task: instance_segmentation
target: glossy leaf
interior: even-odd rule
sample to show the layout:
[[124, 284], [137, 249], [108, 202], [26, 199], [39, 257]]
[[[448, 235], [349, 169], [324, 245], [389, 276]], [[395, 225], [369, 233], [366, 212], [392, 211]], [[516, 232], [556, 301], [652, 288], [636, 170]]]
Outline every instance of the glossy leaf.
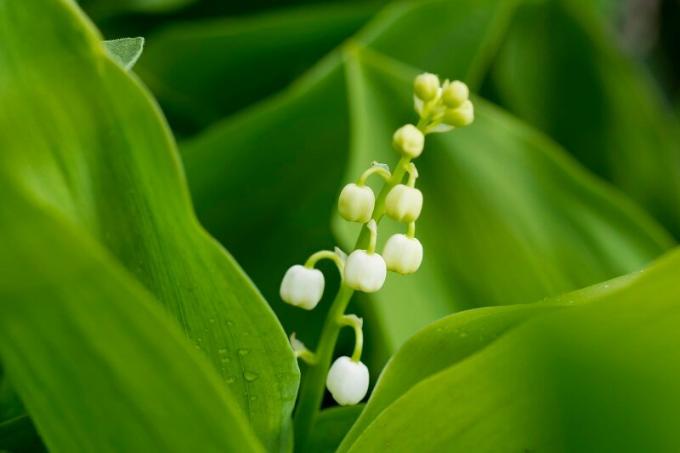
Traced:
[[[368, 306], [381, 322], [389, 343], [394, 349], [421, 327], [449, 313], [474, 307], [523, 303], [582, 287], [639, 269], [670, 246], [670, 238], [647, 215], [608, 187], [591, 177], [547, 139], [481, 99], [476, 99], [476, 122], [468, 128], [428, 137], [425, 152], [416, 162], [420, 175], [418, 183], [426, 201], [416, 230], [425, 250], [425, 261], [418, 273], [410, 276], [390, 275], [384, 288], [370, 298]], [[386, 162], [396, 161], [391, 145], [391, 131], [414, 119], [410, 99], [410, 86], [416, 71], [372, 52], [359, 50], [350, 56], [348, 78], [352, 103], [353, 145], [347, 180], [357, 178], [370, 159]], [[346, 246], [356, 237], [356, 226], [337, 220], [338, 231]], [[387, 219], [381, 225], [381, 243], [395, 232], [404, 232], [406, 228]]]
[[[677, 302], [680, 292], [676, 284], [680, 261], [680, 254], [675, 252], [637, 275], [566, 296], [544, 304], [564, 305], [562, 309], [548, 311], [507, 331], [481, 349], [420, 381], [389, 405], [362, 430], [354, 442], [345, 444], [340, 451], [443, 451], [674, 451], [680, 443], [673, 417], [680, 397], [676, 383], [680, 373], [677, 353], [680, 340], [676, 327], [680, 313]], [[457, 319], [472, 314], [457, 314], [426, 329], [413, 339], [388, 367], [378, 386], [400, 386], [401, 375], [390, 368], [432, 367], [428, 349], [438, 343], [450, 348], [470, 341], [459, 334], [466, 331], [466, 321]], [[508, 308], [487, 309], [487, 317], [477, 310], [481, 326], [485, 317], [490, 320], [489, 331], [496, 332], [495, 323]]]
[[656, 216], [677, 237], [680, 233], [680, 125], [643, 69], [626, 57], [612, 44], [614, 40], [603, 26], [591, 2], [561, 0], [532, 2], [520, 9], [492, 71], [493, 87], [502, 103], [549, 134], [594, 172], [611, 181]]
[[[194, 217], [173, 141], [155, 104], [136, 80], [106, 55], [100, 37], [69, 1], [0, 2], [0, 64], [0, 99], [6, 108], [0, 109], [0, 140], [2, 177], [11, 185], [30, 195], [47, 211], [54, 212], [97, 241], [171, 312], [197, 347], [207, 356], [245, 413], [267, 449], [279, 449], [288, 444], [288, 424], [298, 383], [298, 368], [285, 335], [270, 308], [233, 259], [200, 226]], [[16, 215], [16, 224], [26, 222]]]
[[[0, 246], [0, 353], [7, 375], [17, 390], [51, 451], [187, 451], [195, 447], [205, 451], [262, 451], [233, 395], [228, 393], [215, 371], [187, 340], [177, 325], [145, 289], [130, 276], [99, 243], [59, 212], [45, 211], [34, 195], [22, 194], [8, 184], [7, 174], [3, 172], [0, 184], [4, 202], [0, 211], [0, 233], [4, 239]], [[31, 430], [24, 417], [9, 433], [16, 441], [21, 429]]]
[[488, 307], [466, 311], [445, 317], [425, 327], [408, 340], [395, 354], [381, 375], [368, 403], [359, 418], [343, 441], [340, 451], [346, 450], [380, 413], [418, 383], [452, 366], [460, 363], [488, 347], [508, 332], [534, 317], [542, 315], [581, 303], [624, 286], [637, 275], [620, 277], [603, 285], [591, 287], [538, 303], [500, 307]]
[[134, 38], [124, 38], [104, 41], [104, 45], [109, 54], [126, 69], [131, 69], [142, 54], [144, 43], [144, 38], [140, 37]]

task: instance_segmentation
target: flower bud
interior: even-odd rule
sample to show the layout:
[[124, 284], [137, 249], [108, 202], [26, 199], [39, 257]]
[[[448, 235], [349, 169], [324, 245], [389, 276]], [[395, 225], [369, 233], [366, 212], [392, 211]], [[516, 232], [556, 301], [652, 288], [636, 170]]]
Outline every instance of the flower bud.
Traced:
[[375, 253], [369, 253], [364, 250], [356, 250], [348, 256], [344, 269], [344, 279], [346, 284], [353, 289], [369, 293], [375, 292], [381, 289], [384, 283], [387, 271], [385, 262], [379, 254]]
[[337, 403], [341, 405], [354, 405], [360, 402], [367, 394], [369, 383], [369, 372], [367, 367], [361, 362], [355, 362], [346, 356], [341, 356], [335, 360], [328, 372], [326, 383], [327, 388]]
[[411, 274], [416, 272], [422, 263], [423, 255], [423, 249], [422, 245], [418, 239], [409, 237], [403, 234], [395, 234], [390, 237], [385, 245], [383, 252], [383, 257], [387, 265], [388, 270], [403, 274]]
[[472, 123], [474, 119], [474, 110], [473, 105], [470, 100], [465, 100], [458, 108], [450, 109], [445, 112], [442, 120], [446, 124], [457, 127], [461, 127], [466, 126]]
[[469, 90], [466, 84], [460, 81], [454, 81], [444, 86], [442, 93], [442, 102], [449, 108], [454, 109], [460, 107], [463, 103], [469, 99]]
[[424, 73], [417, 76], [414, 81], [414, 94], [420, 99], [426, 102], [432, 100], [437, 96], [440, 86], [439, 78], [434, 74], [428, 73]]
[[367, 186], [360, 186], [351, 182], [345, 186], [341, 192], [339, 197], [338, 208], [340, 215], [347, 220], [361, 223], [365, 223], [369, 221], [373, 212], [375, 201], [375, 197], [371, 188]]
[[425, 139], [423, 133], [415, 126], [411, 124], [407, 124], [396, 131], [393, 136], [393, 144], [396, 149], [402, 153], [412, 158], [416, 158], [422, 153], [424, 146], [424, 141]]
[[385, 211], [388, 216], [400, 222], [407, 223], [414, 221], [418, 218], [421, 212], [423, 203], [423, 197], [422, 193], [419, 189], [402, 184], [398, 184], [391, 189], [386, 198], [385, 203]]
[[281, 283], [280, 292], [281, 299], [290, 304], [296, 306], [309, 310], [315, 309], [323, 294], [325, 282], [322, 272], [316, 269], [311, 269], [301, 265], [294, 265], [288, 269]]

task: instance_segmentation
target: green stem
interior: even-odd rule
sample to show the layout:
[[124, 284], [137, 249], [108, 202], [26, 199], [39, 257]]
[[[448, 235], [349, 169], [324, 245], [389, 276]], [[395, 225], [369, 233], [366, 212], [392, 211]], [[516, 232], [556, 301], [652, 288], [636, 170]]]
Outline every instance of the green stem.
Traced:
[[361, 358], [363, 347], [363, 333], [362, 329], [363, 323], [362, 319], [353, 314], [342, 316], [340, 322], [341, 326], [347, 326], [352, 327], [355, 333], [355, 345], [353, 353], [351, 359], [355, 362], [359, 362]]
[[[327, 373], [330, 366], [341, 326], [342, 318], [354, 291], [343, 283], [340, 287], [327, 316], [315, 355], [317, 361], [315, 365], [308, 367], [304, 375], [294, 419], [296, 451], [304, 451], [311, 430], [313, 426], [323, 398]], [[390, 190], [396, 185], [402, 182], [410, 163], [410, 157], [402, 156], [394, 169], [390, 178], [382, 188], [377, 198], [372, 217], [378, 224], [385, 212], [385, 200]], [[366, 249], [370, 241], [370, 230], [364, 225], [356, 242], [355, 249]]]
[[322, 259], [329, 259], [335, 263], [341, 276], [343, 272], [344, 267], [344, 263], [340, 257], [335, 252], [326, 250], [322, 250], [315, 253], [309, 257], [305, 264], [305, 267], [310, 268], [314, 268], [317, 262]]

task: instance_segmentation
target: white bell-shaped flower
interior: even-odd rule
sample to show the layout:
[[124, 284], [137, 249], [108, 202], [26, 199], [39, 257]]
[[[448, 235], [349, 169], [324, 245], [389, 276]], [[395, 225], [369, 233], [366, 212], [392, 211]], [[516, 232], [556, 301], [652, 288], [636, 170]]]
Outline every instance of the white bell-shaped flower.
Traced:
[[393, 144], [396, 149], [402, 153], [412, 158], [416, 158], [423, 152], [425, 138], [423, 133], [415, 126], [411, 124], [407, 124], [396, 130], [393, 136]]
[[344, 280], [347, 285], [354, 289], [369, 293], [375, 292], [381, 289], [385, 281], [387, 272], [386, 264], [383, 258], [377, 253], [370, 253], [365, 250], [354, 250], [348, 257], [344, 269]]
[[314, 309], [321, 299], [323, 294], [325, 283], [324, 277], [321, 271], [300, 265], [294, 265], [288, 269], [282, 281], [280, 289], [280, 295], [282, 299], [289, 304], [309, 310]]
[[386, 263], [388, 270], [403, 274], [411, 274], [416, 272], [422, 263], [423, 257], [423, 247], [419, 240], [414, 237], [409, 237], [403, 234], [394, 234], [388, 239], [383, 250], [383, 257]]
[[386, 198], [385, 203], [385, 211], [388, 216], [400, 222], [408, 223], [417, 220], [421, 212], [423, 203], [423, 197], [422, 193], [419, 189], [402, 184], [398, 184], [391, 189]]
[[339, 197], [338, 208], [340, 215], [345, 219], [349, 221], [364, 223], [368, 222], [372, 216], [375, 203], [375, 196], [371, 188], [367, 186], [361, 186], [353, 183], [349, 183], [343, 188]]
[[437, 75], [429, 73], [424, 73], [417, 76], [414, 81], [414, 94], [421, 100], [426, 102], [434, 99], [437, 95], [440, 88], [440, 82]]
[[469, 90], [466, 84], [460, 81], [454, 81], [444, 85], [442, 92], [442, 100], [446, 107], [454, 109], [460, 107], [463, 103], [469, 99]]
[[354, 405], [358, 403], [366, 396], [369, 385], [369, 372], [367, 367], [360, 361], [355, 362], [350, 358], [346, 356], [341, 356], [334, 361], [328, 373], [326, 383], [327, 388], [337, 403], [341, 405]]
[[474, 108], [472, 103], [470, 100], [466, 100], [458, 107], [454, 109], [450, 109], [445, 112], [442, 120], [445, 124], [456, 127], [462, 127], [470, 125], [474, 120]]

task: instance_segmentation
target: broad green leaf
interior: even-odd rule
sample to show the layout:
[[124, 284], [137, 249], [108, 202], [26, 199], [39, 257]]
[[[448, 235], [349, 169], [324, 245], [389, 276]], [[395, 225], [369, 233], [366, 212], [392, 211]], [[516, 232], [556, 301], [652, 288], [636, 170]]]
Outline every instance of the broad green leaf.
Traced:
[[[381, 322], [390, 345], [395, 348], [421, 327], [447, 314], [473, 307], [524, 303], [589, 285], [639, 269], [670, 246], [669, 236], [639, 209], [586, 173], [549, 140], [483, 100], [476, 98], [476, 119], [473, 125], [465, 129], [428, 137], [425, 152], [416, 162], [420, 175], [417, 183], [424, 195], [424, 210], [418, 222], [417, 234], [424, 246], [425, 258], [419, 273], [409, 276], [390, 275], [383, 289], [371, 297], [367, 305]], [[352, 158], [346, 180], [356, 179], [371, 159], [394, 163], [396, 154], [391, 147], [391, 133], [402, 124], [414, 121], [409, 90], [415, 71], [373, 52], [358, 50], [349, 54], [348, 73], [353, 127]], [[336, 225], [343, 244], [351, 244], [356, 236], [356, 226], [337, 220]], [[381, 226], [379, 242], [384, 242], [391, 233], [405, 231], [405, 226], [395, 224], [386, 219]]]
[[627, 275], [601, 285], [588, 288], [551, 299], [539, 303], [498, 307], [487, 307], [463, 312], [445, 317], [425, 327], [409, 339], [390, 360], [389, 364], [382, 373], [368, 403], [359, 418], [343, 441], [340, 451], [346, 450], [376, 417], [386, 408], [419, 382], [449, 367], [462, 362], [487, 347], [505, 334], [533, 317], [554, 311], [580, 303], [614, 290], [628, 283], [636, 275]]
[[[680, 320], [680, 289], [676, 283], [680, 264], [680, 254], [676, 252], [660, 260], [644, 271], [616, 282], [609, 289], [606, 283], [592, 290], [579, 292], [545, 303], [565, 306], [537, 316], [507, 331], [480, 350], [421, 380], [380, 412], [356, 438], [342, 447], [341, 451], [486, 451], [676, 451], [680, 445], [674, 415], [680, 402], [678, 349], [680, 342], [677, 325]], [[434, 328], [425, 330], [407, 346], [411, 351], [398, 356], [388, 367], [378, 386], [387, 386], [402, 376], [389, 371], [392, 366], [406, 368], [428, 366], [433, 357], [427, 354], [434, 342], [444, 342], [450, 350], [457, 341], [466, 342], [456, 327], [467, 323], [455, 319], [471, 314], [458, 314], [438, 323], [438, 328], [455, 327], [446, 334], [448, 342]], [[491, 309], [489, 329], [495, 332], [500, 309]]]
[[332, 4], [315, 6], [237, 19], [233, 18], [195, 22], [170, 26], [150, 38], [148, 47], [137, 71], [149, 85], [173, 120], [186, 128], [202, 127], [255, 101], [260, 100], [284, 87], [363, 24], [375, 9], [373, 5], [348, 5]]
[[[0, 97], [0, 140], [2, 177], [11, 185], [35, 198], [45, 210], [53, 211], [97, 241], [172, 313], [195, 344], [211, 362], [243, 410], [267, 449], [276, 450], [288, 443], [289, 421], [300, 374], [283, 330], [263, 298], [236, 263], [196, 222], [172, 138], [154, 102], [133, 77], [107, 56], [99, 35], [69, 1], [63, 0], [0, 2]], [[26, 223], [18, 215], [15, 224]]]
[[[43, 201], [33, 194], [21, 193], [12, 186], [3, 170], [0, 185], [4, 197], [0, 211], [0, 270], [0, 353], [8, 378], [17, 390], [50, 450], [55, 452], [94, 451], [258, 451], [262, 450], [235, 399], [226, 389], [215, 370], [187, 339], [177, 324], [141, 285], [90, 235], [61, 213], [44, 209]], [[9, 433], [16, 439], [21, 433], [14, 425]], [[30, 431], [27, 419], [14, 421]]]
[[307, 451], [318, 453], [331, 453], [335, 452], [348, 431], [364, 408], [363, 404], [352, 406], [341, 406], [329, 408], [320, 412], [315, 422], [310, 438], [308, 442]]
[[130, 70], [135, 64], [141, 55], [143, 50], [144, 42], [144, 38], [140, 37], [134, 38], [124, 38], [104, 41], [104, 46], [114, 60], [120, 63], [125, 69]]
[[520, 9], [492, 71], [493, 88], [503, 104], [553, 137], [590, 169], [612, 182], [645, 207], [677, 236], [680, 232], [680, 126], [643, 69], [624, 57], [614, 44], [615, 40], [604, 29], [591, 3], [568, 0], [532, 2]]

